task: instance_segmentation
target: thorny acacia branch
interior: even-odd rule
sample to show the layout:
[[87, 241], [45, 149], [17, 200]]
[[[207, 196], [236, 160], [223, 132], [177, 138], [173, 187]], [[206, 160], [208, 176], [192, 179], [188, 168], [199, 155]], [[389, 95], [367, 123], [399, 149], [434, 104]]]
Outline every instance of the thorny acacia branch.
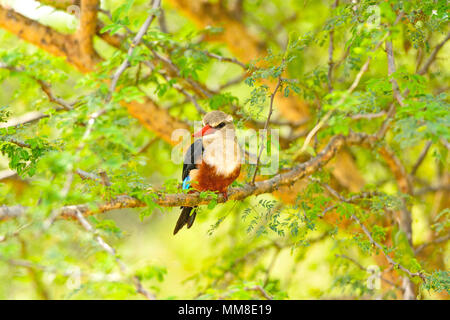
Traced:
[[[291, 185], [296, 181], [310, 175], [318, 170], [330, 161], [344, 145], [361, 145], [374, 137], [363, 134], [351, 133], [347, 136], [339, 135], [332, 138], [324, 149], [315, 157], [306, 162], [300, 164], [285, 172], [279, 174], [270, 179], [260, 181], [256, 181], [254, 185], [250, 184], [245, 185], [239, 188], [230, 188], [228, 195], [228, 200], [241, 200], [253, 195], [257, 195], [265, 193], [270, 193], [282, 186]], [[66, 217], [74, 217], [77, 211], [81, 212], [84, 215], [88, 215], [123, 208], [133, 208], [147, 206], [144, 202], [127, 195], [120, 195], [109, 202], [97, 204], [95, 209], [86, 204], [66, 206], [59, 209], [59, 215]], [[154, 203], [160, 206], [170, 207], [187, 206], [195, 206], [209, 203], [214, 197], [210, 196], [206, 197], [201, 197], [199, 193], [187, 194], [184, 193], [168, 194], [155, 191], [148, 194], [152, 199]], [[20, 206], [14, 206], [12, 207], [0, 207], [0, 220], [11, 218], [24, 214], [27, 208]], [[222, 203], [226, 201], [222, 194], [217, 194], [217, 202]]]

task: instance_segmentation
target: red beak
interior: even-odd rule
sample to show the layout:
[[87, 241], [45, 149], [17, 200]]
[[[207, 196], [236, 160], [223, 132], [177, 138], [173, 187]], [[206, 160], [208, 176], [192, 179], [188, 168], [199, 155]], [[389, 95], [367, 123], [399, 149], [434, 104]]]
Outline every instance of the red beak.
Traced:
[[194, 137], [201, 137], [205, 135], [211, 134], [215, 131], [214, 130], [211, 126], [207, 125], [201, 129], [201, 130], [197, 132], [192, 135]]

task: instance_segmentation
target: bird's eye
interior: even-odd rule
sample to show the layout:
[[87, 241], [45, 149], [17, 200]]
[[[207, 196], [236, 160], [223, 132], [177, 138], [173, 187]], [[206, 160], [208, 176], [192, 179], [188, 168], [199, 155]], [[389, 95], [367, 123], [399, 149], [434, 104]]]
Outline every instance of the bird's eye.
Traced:
[[220, 129], [224, 127], [226, 125], [224, 124], [226, 123], [222, 122], [221, 123], [213, 128], [218, 129]]

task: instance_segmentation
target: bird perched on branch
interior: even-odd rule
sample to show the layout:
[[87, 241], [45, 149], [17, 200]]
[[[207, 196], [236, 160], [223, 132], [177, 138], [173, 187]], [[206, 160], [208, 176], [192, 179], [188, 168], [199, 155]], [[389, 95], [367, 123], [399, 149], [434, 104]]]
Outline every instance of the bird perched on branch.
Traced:
[[[191, 187], [195, 190], [200, 191], [216, 191], [222, 193], [227, 200], [227, 187], [240, 175], [241, 161], [240, 149], [236, 139], [232, 116], [220, 111], [213, 111], [206, 114], [203, 119], [203, 128], [192, 136], [200, 138], [194, 141], [185, 155], [183, 166], [182, 179], [183, 183], [182, 185], [183, 191]], [[174, 230], [174, 235], [185, 225], [190, 229], [196, 217], [196, 207], [181, 207], [182, 210]]]

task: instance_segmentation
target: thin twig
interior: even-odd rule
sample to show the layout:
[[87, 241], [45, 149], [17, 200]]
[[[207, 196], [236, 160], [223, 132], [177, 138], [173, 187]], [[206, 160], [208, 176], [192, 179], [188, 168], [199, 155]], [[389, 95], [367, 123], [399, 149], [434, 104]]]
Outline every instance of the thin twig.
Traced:
[[4, 123], [0, 123], [0, 128], [9, 128], [21, 126], [27, 124], [32, 123], [41, 119], [50, 117], [49, 116], [49, 115], [36, 111], [32, 111], [32, 112], [27, 113], [16, 118], [12, 118], [8, 120], [8, 121]]
[[236, 77], [231, 79], [225, 83], [219, 86], [219, 91], [220, 91], [229, 87], [240, 83], [246, 78], [245, 75], [240, 75]]
[[428, 72], [428, 70], [434, 61], [435, 61], [437, 54], [445, 44], [450, 38], [450, 32], [449, 32], [443, 41], [442, 41], [436, 46], [428, 59], [418, 73], [419, 75], [423, 75]]
[[412, 272], [399, 263], [393, 260], [385, 251], [382, 245], [381, 245], [373, 239], [372, 235], [360, 220], [353, 214], [352, 215], [352, 219], [354, 220], [359, 224], [363, 231], [366, 235], [371, 243], [379, 249], [383, 254], [391, 265], [400, 269], [406, 273], [411, 277], [420, 277], [423, 281], [427, 281], [425, 275], [421, 272]]
[[[80, 211], [76, 211], [76, 217], [77, 219], [86, 231], [93, 234], [94, 238], [99, 245], [109, 254], [115, 259], [118, 265], [120, 270], [124, 275], [128, 274], [127, 266], [123, 262], [117, 255], [115, 249], [108, 244], [104, 240], [96, 231], [92, 226], [85, 218]], [[137, 276], [133, 276], [132, 281], [135, 287], [137, 292], [143, 295], [146, 299], [155, 301], [156, 297], [143, 288], [142, 284]]]
[[[341, 97], [332, 109], [330, 109], [320, 121], [316, 125], [310, 132], [306, 137], [302, 147], [296, 154], [296, 157], [304, 153], [310, 143], [312, 139], [315, 135], [320, 129], [329, 119], [333, 114], [335, 110], [339, 107], [356, 88], [365, 72], [367, 71], [369, 66], [372, 59], [370, 55], [356, 76], [351, 86], [347, 90]], [[389, 30], [376, 45], [371, 52], [375, 52], [390, 35], [392, 30]], [[397, 17], [396, 21], [394, 22], [394, 26], [398, 23], [403, 15], [401, 12]]]
[[447, 241], [450, 240], [450, 233], [447, 233], [449, 234], [433, 239], [432, 241], [424, 243], [416, 248], [415, 251], [416, 256], [418, 254], [424, 249], [429, 246], [442, 243]]
[[5, 234], [6, 235], [0, 235], [0, 242], [3, 242], [7, 240], [8, 239], [18, 236], [21, 231], [26, 228], [30, 226], [31, 224], [32, 223], [27, 223], [21, 226], [13, 232]]
[[31, 145], [22, 141], [18, 140], [14, 138], [11, 138], [7, 139], [1, 136], [0, 141], [2, 141], [17, 145], [18, 146], [24, 148], [31, 148]]
[[239, 66], [243, 69], [246, 70], [248, 69], [248, 65], [240, 61], [235, 58], [230, 58], [221, 56], [210, 52], [205, 50], [206, 51], [199, 51], [201, 52], [207, 56], [215, 59], [221, 62], [227, 62], [235, 64]]
[[[375, 241], [371, 233], [360, 220], [356, 215], [352, 214], [351, 216], [354, 221], [357, 222], [371, 243], [371, 244], [380, 249], [383, 254], [391, 265], [400, 269], [406, 273], [411, 277], [420, 277], [425, 282], [426, 278], [422, 272], [412, 272], [399, 263], [393, 260], [385, 251], [382, 245]], [[320, 182], [334, 197], [341, 201], [346, 202], [351, 202], [341, 195], [335, 190], [325, 183]]]
[[[334, 42], [334, 27], [332, 27], [329, 32], [329, 43], [328, 56], [329, 54], [328, 63], [328, 83], [327, 81], [328, 87], [328, 91], [331, 92], [333, 91], [333, 74], [334, 64], [333, 60]], [[339, 0], [335, 0], [334, 5], [333, 3], [332, 7], [333, 12], [339, 4]]]
[[[334, 256], [339, 257], [350, 261], [354, 264], [360, 269], [367, 272], [370, 272], [370, 270], [362, 265], [356, 260], [346, 255], [342, 254], [337, 254]], [[381, 276], [379, 276], [380, 280], [381, 280], [398, 289], [401, 289], [398, 285], [387, 279]]]
[[419, 196], [423, 195], [427, 193], [441, 191], [450, 191], [450, 185], [448, 184], [441, 184], [443, 185], [430, 186], [424, 187], [413, 192], [414, 197], [415, 196]]
[[[109, 93], [107, 100], [108, 101], [110, 100], [116, 88], [118, 80], [125, 70], [131, 65], [129, 60], [133, 53], [135, 49], [139, 44], [156, 16], [156, 13], [152, 13], [145, 21], [133, 39], [127, 54], [127, 58], [121, 64], [114, 74], [111, 83]], [[161, 0], [154, 0], [152, 8], [153, 10], [157, 10], [160, 6]]]
[[396, 68], [395, 63], [392, 41], [388, 40], [386, 40], [386, 50], [388, 65], [388, 76], [391, 77], [390, 81], [392, 85], [392, 91], [393, 89], [395, 99], [397, 100], [400, 106], [404, 107], [404, 99], [401, 93], [400, 92], [398, 84], [394, 77], [391, 75], [396, 72]]
[[266, 292], [262, 286], [258, 285], [257, 285], [253, 287], [246, 287], [245, 290], [248, 291], [256, 291], [260, 293], [265, 299], [269, 300], [273, 300], [273, 297], [272, 297]]
[[368, 120], [379, 118], [385, 116], [387, 113], [385, 111], [381, 111], [377, 113], [358, 114], [356, 114], [349, 117], [353, 120], [367, 119]]
[[[170, 82], [172, 87], [184, 95], [195, 107], [200, 114], [206, 114], [206, 112], [199, 104], [197, 100], [194, 95], [192, 95], [186, 91], [183, 87], [176, 83], [172, 83], [171, 82], [172, 78], [167, 75], [166, 73], [160, 72], [159, 74], [166, 80], [169, 84]], [[152, 70], [154, 70], [155, 66], [149, 61], [144, 61], [144, 64]]]
[[432, 144], [432, 141], [428, 141], [423, 149], [420, 154], [410, 173], [411, 175], [415, 175], [416, 172], [422, 163], [426, 156]]
[[257, 176], [258, 167], [260, 163], [260, 159], [265, 146], [264, 143], [265, 135], [267, 135], [268, 126], [270, 122], [270, 120], [273, 110], [273, 104], [275, 96], [282, 83], [282, 81], [281, 77], [282, 76], [278, 77], [278, 81], [274, 90], [271, 96], [270, 102], [269, 111], [265, 124], [264, 129], [265, 134], [261, 134], [261, 145], [257, 160], [254, 174], [251, 183], [253, 185], [255, 184], [256, 174]]
[[[49, 100], [50, 101], [55, 103], [64, 109], [64, 110], [69, 111], [73, 109], [73, 107], [74, 103], [70, 103], [54, 95], [51, 90], [51, 85], [46, 82], [35, 77], [26, 72], [26, 69], [19, 67], [15, 67], [9, 66], [0, 62], [0, 68], [9, 70], [13, 72], [22, 73], [34, 80], [40, 86], [42, 90], [47, 96]], [[58, 108], [56, 108], [56, 110], [61, 110]]]
[[82, 180], [91, 180], [106, 186], [111, 186], [111, 183], [105, 171], [101, 171], [99, 175], [81, 170], [82, 169], [76, 169], [75, 171], [77, 175], [79, 175]]

